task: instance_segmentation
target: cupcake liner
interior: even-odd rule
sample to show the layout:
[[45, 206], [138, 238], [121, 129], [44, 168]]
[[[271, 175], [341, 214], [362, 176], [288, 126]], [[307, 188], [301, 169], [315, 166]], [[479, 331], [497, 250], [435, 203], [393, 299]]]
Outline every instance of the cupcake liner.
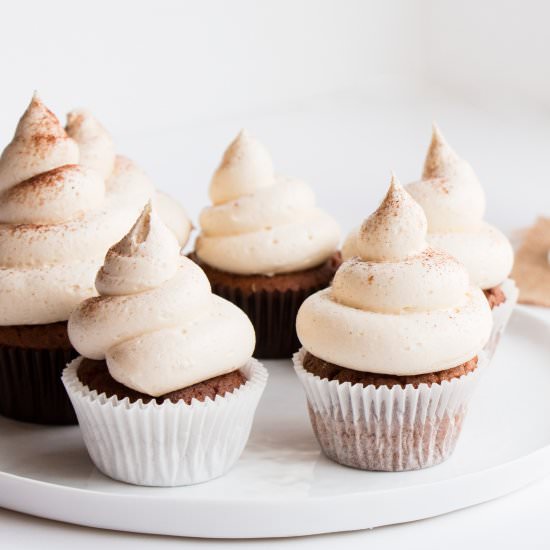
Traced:
[[500, 339], [506, 327], [518, 300], [519, 291], [514, 280], [509, 278], [501, 284], [501, 288], [506, 298], [505, 302], [497, 306], [492, 309], [493, 321], [493, 328], [489, 340], [484, 349], [489, 360], [493, 357]]
[[281, 291], [267, 291], [263, 290], [252, 293], [244, 293], [240, 289], [218, 284], [212, 284], [212, 292], [233, 303], [245, 312], [253, 324], [256, 334], [256, 345], [254, 356], [267, 359], [290, 358], [294, 352], [298, 350], [300, 346], [295, 327], [296, 316], [301, 305], [310, 295], [326, 287], [330, 283], [329, 279], [326, 285], [318, 285], [305, 289]]
[[56, 425], [76, 424], [77, 419], [66, 391], [61, 381], [61, 374], [67, 363], [77, 356], [77, 352], [73, 349], [34, 349], [5, 346], [0, 346], [0, 415], [21, 421], [43, 424]]
[[154, 401], [144, 404], [141, 400], [131, 403], [128, 398], [120, 400], [115, 396], [108, 397], [103, 393], [99, 395], [80, 382], [77, 375], [77, 368], [83, 358], [78, 357], [63, 372], [62, 379], [75, 409], [88, 452], [96, 467], [107, 476], [127, 483], [150, 486], [174, 486], [195, 484], [221, 476], [231, 468], [240, 456], [247, 442], [255, 411], [267, 381], [267, 371], [256, 359], [251, 359], [241, 370], [248, 380], [245, 384], [224, 396], [219, 395], [213, 400], [208, 398], [202, 402], [195, 400], [189, 405], [183, 402], [173, 403], [167, 400], [160, 404]]
[[413, 470], [433, 466], [447, 459], [453, 452], [462, 427], [471, 395], [488, 360], [483, 352], [479, 357], [477, 368], [472, 372], [459, 378], [437, 384], [420, 384], [417, 389], [412, 385], [391, 387], [345, 383], [323, 379], [305, 370], [302, 363], [307, 350], [302, 349], [293, 356], [295, 370], [305, 390], [312, 427], [323, 451], [327, 457], [343, 465], [365, 470], [392, 471]]

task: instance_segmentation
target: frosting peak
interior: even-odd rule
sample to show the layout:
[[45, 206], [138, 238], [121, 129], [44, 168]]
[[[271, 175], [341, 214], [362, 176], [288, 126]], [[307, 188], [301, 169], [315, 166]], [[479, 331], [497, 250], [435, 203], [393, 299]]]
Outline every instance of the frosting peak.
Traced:
[[390, 261], [401, 260], [418, 253], [427, 247], [425, 238], [427, 227], [426, 217], [422, 209], [404, 189], [393, 174], [388, 192], [379, 207], [362, 225], [358, 233], [357, 244], [357, 251], [363, 260], [382, 261]]
[[178, 267], [180, 247], [175, 236], [162, 222], [156, 213], [152, 211], [150, 201], [145, 207], [137, 221], [125, 237], [108, 250], [105, 261], [96, 278], [96, 288], [101, 295], [129, 295], [141, 292], [158, 286], [173, 277]]
[[423, 179], [438, 178], [443, 178], [451, 175], [453, 171], [462, 161], [450, 146], [445, 139], [436, 123], [433, 123], [432, 130], [432, 136], [429, 148], [425, 159], [422, 177]]
[[67, 134], [77, 142], [80, 152], [80, 164], [95, 170], [104, 178], [108, 178], [114, 169], [116, 156], [114, 143], [110, 135], [94, 116], [89, 111], [82, 109], [74, 110], [67, 115], [67, 124], [66, 128]]
[[243, 129], [231, 143], [225, 151], [220, 164], [213, 176], [210, 187], [209, 196], [215, 206], [251, 193], [258, 189], [275, 184], [274, 170], [270, 155], [264, 146]]
[[407, 186], [407, 190], [422, 207], [426, 215], [430, 232], [462, 230], [478, 227], [482, 221], [485, 208], [485, 197], [481, 185], [469, 163], [459, 157], [447, 143], [437, 126], [434, 125], [429, 149], [425, 160], [422, 179]]
[[0, 159], [0, 191], [7, 189], [18, 183], [41, 173], [66, 164], [77, 164], [79, 160], [79, 151], [76, 142], [68, 136], [55, 115], [45, 106], [36, 93], [19, 122], [12, 141], [4, 150]]
[[46, 106], [39, 97], [37, 92], [35, 92], [29, 105], [17, 125], [14, 138], [32, 138], [37, 140], [42, 139], [47, 140], [55, 138], [67, 138], [66, 134], [57, 117]]

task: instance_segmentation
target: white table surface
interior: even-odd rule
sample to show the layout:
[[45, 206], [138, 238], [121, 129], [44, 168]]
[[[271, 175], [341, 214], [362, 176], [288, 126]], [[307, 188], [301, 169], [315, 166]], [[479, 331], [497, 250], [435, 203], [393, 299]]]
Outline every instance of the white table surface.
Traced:
[[[508, 231], [530, 224], [538, 214], [550, 215], [550, 126], [547, 113], [528, 112], [520, 105], [505, 113], [484, 111], [433, 89], [421, 90], [402, 82], [382, 84], [364, 93], [317, 98], [264, 113], [178, 128], [155, 129], [142, 135], [117, 136], [120, 148], [128, 155], [140, 160], [160, 187], [178, 197], [196, 220], [199, 208], [205, 204], [208, 179], [227, 141], [242, 126], [247, 126], [271, 148], [279, 172], [301, 176], [314, 185], [321, 205], [328, 208], [339, 218], [345, 231], [358, 224], [375, 206], [386, 189], [391, 167], [405, 183], [418, 177], [429, 138], [431, 120], [437, 119], [448, 139], [462, 155], [472, 163], [485, 187], [488, 199], [487, 219]], [[492, 548], [550, 548], [550, 477], [503, 498], [447, 515], [412, 523], [359, 532], [290, 539], [284, 541], [286, 548], [371, 548], [442, 548], [448, 549], [486, 546]], [[246, 548], [271, 547], [282, 544], [282, 540], [242, 541], [224, 541], [171, 538], [97, 530], [48, 521], [0, 509], [0, 548], [48, 549], [74, 547], [84, 550], [104, 544], [133, 549], [185, 547], [212, 548], [242, 546]], [[538, 314], [550, 322], [550, 311], [538, 310]]]

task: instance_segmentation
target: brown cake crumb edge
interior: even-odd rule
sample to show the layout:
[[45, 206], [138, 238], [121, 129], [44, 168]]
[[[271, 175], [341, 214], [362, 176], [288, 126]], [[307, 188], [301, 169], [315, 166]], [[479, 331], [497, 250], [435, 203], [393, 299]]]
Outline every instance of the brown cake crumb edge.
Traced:
[[79, 381], [91, 390], [95, 390], [99, 395], [104, 393], [108, 398], [116, 395], [119, 400], [126, 398], [132, 403], [136, 402], [141, 399], [144, 404], [154, 400], [161, 405], [166, 399], [174, 403], [182, 401], [189, 405], [195, 399], [202, 402], [209, 398], [214, 400], [217, 395], [223, 396], [227, 393], [231, 393], [246, 383], [248, 379], [238, 370], [203, 381], [188, 387], [176, 390], [155, 398], [149, 395], [131, 389], [116, 381], [110, 374], [105, 361], [97, 361], [84, 358], [78, 367], [77, 374]]
[[323, 263], [310, 269], [286, 273], [276, 274], [271, 276], [258, 274], [254, 275], [245, 275], [235, 274], [216, 269], [201, 260], [194, 251], [187, 256], [202, 268], [213, 286], [221, 286], [238, 289], [245, 294], [251, 294], [262, 291], [271, 292], [277, 292], [295, 291], [329, 285], [336, 271], [342, 262], [341, 252], [337, 251]]
[[410, 384], [417, 388], [421, 384], [426, 384], [429, 386], [433, 384], [439, 384], [446, 380], [449, 381], [472, 372], [477, 368], [478, 362], [477, 356], [465, 363], [453, 368], [437, 372], [418, 375], [404, 376], [391, 375], [378, 373], [363, 372], [339, 366], [321, 359], [307, 352], [303, 360], [303, 366], [306, 371], [323, 379], [326, 379], [330, 381], [335, 380], [341, 383], [349, 382], [352, 384], [360, 384], [364, 386], [373, 385], [376, 387], [386, 386], [390, 388], [394, 386], [400, 386], [403, 388]]
[[482, 290], [483, 291], [488, 301], [491, 308], [492, 309], [506, 302], [506, 297], [500, 285], [491, 288]]
[[72, 349], [67, 330], [67, 321], [62, 321], [47, 324], [27, 325], [0, 326], [0, 346], [38, 350], [55, 350], [57, 349], [68, 350]]

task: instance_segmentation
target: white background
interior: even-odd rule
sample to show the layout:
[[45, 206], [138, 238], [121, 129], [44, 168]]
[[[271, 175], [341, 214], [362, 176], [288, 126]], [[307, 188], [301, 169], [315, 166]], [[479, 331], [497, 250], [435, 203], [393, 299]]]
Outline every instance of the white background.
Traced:
[[[302, 177], [315, 187], [320, 205], [334, 213], [346, 231], [361, 221], [381, 199], [392, 168], [405, 183], [419, 177], [433, 119], [437, 120], [450, 143], [474, 166], [488, 194], [487, 218], [509, 232], [531, 223], [538, 214], [550, 214], [550, 4], [544, 1], [449, 0], [387, 1], [331, 0], [230, 1], [72, 2], [51, 0], [47, 2], [20, 1], [3, 7], [0, 41], [1, 75], [0, 141], [6, 144], [34, 89], [61, 118], [74, 106], [88, 106], [114, 135], [118, 150], [138, 160], [160, 187], [180, 199], [194, 220], [206, 201], [208, 180], [227, 142], [245, 125], [270, 148], [278, 171]], [[514, 548], [522, 542], [531, 547], [550, 545], [546, 513], [550, 499], [550, 484], [548, 480], [505, 499], [425, 522], [362, 533], [295, 540], [288, 545], [327, 547], [336, 545], [434, 547], [451, 538], [448, 548], [486, 542], [493, 547]], [[11, 548], [18, 542], [29, 548], [63, 547], [78, 544], [81, 548], [116, 543], [122, 547], [143, 548], [185, 544], [179, 540], [106, 533], [37, 520], [8, 512], [0, 512], [1, 547]]]

